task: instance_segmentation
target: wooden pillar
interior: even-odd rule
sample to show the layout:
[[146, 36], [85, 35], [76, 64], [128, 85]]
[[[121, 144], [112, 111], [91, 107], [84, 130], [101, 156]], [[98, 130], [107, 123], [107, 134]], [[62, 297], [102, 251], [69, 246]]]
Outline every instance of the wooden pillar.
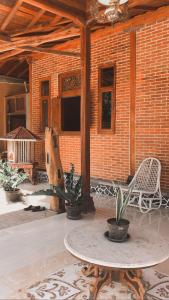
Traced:
[[135, 170], [135, 129], [136, 125], [135, 123], [136, 119], [135, 114], [136, 94], [136, 32], [131, 32], [130, 35], [130, 174], [134, 176]]
[[29, 101], [29, 114], [25, 116], [28, 117], [29, 119], [29, 120], [27, 128], [30, 130], [32, 130], [32, 63], [33, 63], [31, 58], [30, 58], [28, 59], [27, 60], [27, 61], [29, 65], [29, 98], [30, 96]]
[[82, 193], [84, 201], [84, 212], [94, 211], [94, 205], [93, 200], [90, 196], [90, 50], [91, 46], [90, 35], [90, 29], [85, 26], [81, 28], [81, 164], [82, 186]]

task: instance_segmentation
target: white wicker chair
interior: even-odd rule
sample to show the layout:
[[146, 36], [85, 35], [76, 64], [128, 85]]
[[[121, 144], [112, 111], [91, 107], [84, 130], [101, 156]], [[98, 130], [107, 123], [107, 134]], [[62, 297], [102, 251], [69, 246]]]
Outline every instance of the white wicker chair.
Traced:
[[147, 212], [153, 209], [157, 209], [161, 206], [162, 202], [162, 196], [160, 187], [161, 165], [160, 161], [158, 159], [154, 158], [147, 158], [143, 160], [135, 174], [135, 175], [130, 183], [127, 187], [122, 187], [122, 191], [125, 193], [126, 192], [130, 189], [132, 190], [132, 193], [129, 205], [139, 207], [141, 212]]

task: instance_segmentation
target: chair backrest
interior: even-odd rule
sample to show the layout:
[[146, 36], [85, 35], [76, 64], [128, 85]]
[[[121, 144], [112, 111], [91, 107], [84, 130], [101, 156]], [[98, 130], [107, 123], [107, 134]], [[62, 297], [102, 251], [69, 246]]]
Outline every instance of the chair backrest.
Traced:
[[147, 158], [143, 160], [135, 174], [132, 180], [129, 185], [129, 187], [132, 187], [132, 190], [135, 191], [141, 191], [151, 193], [156, 193], [158, 189], [160, 186], [161, 166], [161, 164], [159, 160], [155, 158]]

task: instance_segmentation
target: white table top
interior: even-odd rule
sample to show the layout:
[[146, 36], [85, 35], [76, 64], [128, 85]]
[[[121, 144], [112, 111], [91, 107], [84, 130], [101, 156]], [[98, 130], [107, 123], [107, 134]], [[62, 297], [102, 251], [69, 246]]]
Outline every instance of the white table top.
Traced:
[[93, 221], [86, 225], [79, 226], [70, 231], [65, 237], [64, 242], [66, 247], [69, 252], [80, 259], [90, 263], [102, 266], [117, 268], [129, 269], [150, 267], [159, 264], [163, 262], [169, 258], [169, 241], [167, 241], [163, 238], [157, 233], [149, 230], [143, 230], [142, 227], [137, 227], [130, 224], [129, 231], [130, 237], [128, 241], [121, 243], [117, 243], [111, 242], [104, 237], [104, 232], [107, 231], [107, 226], [106, 221]]

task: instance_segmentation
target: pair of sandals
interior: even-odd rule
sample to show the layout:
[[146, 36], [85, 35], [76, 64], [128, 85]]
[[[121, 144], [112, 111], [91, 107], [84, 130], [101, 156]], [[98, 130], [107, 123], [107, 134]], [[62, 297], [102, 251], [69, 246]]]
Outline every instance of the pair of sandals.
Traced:
[[37, 206], [29, 205], [28, 207], [24, 208], [24, 211], [30, 211], [31, 210], [33, 212], [43, 211], [46, 210], [46, 207]]

